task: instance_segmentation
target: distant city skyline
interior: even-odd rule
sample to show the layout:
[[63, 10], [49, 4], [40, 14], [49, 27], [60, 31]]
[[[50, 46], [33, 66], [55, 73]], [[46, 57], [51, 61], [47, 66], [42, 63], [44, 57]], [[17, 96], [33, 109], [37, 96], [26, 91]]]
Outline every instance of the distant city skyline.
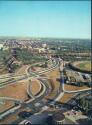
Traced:
[[91, 1], [0, 1], [0, 36], [14, 36], [19, 37], [17, 36], [32, 37], [46, 37], [65, 38], [82, 38], [91, 39]]

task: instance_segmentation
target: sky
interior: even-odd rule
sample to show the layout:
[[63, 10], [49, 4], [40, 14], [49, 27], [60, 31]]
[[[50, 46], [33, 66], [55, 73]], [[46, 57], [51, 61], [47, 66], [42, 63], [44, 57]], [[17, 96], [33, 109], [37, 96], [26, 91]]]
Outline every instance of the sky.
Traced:
[[89, 1], [0, 1], [0, 36], [21, 36], [40, 37], [56, 37], [63, 38], [91, 38], [91, 2]]

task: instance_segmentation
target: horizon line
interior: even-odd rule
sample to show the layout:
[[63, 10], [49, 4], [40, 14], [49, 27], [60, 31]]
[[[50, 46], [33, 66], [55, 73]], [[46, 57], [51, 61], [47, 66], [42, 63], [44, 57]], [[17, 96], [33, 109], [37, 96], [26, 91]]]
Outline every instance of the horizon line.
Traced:
[[0, 36], [1, 37], [14, 37], [18, 38], [21, 37], [26, 38], [24, 37], [33, 38], [52, 38], [56, 39], [54, 38], [63, 39], [87, 39], [91, 40], [91, 38], [80, 38], [76, 37], [78, 38], [72, 37], [55, 37], [49, 36], [51, 37], [39, 36], [41, 37], [35, 36], [25, 36], [27, 35], [23, 36], [12, 36], [8, 35], [10, 36], [6, 35], [8, 36], [2, 35], [4, 36]]

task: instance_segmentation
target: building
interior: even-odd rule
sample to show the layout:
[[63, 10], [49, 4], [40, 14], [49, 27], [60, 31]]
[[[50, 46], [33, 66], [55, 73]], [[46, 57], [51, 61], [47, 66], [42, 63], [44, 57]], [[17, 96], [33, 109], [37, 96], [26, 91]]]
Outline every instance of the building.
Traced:
[[42, 53], [46, 52], [45, 51], [45, 49], [43, 48], [33, 48], [33, 52]]
[[52, 121], [54, 125], [60, 125], [65, 124], [65, 118], [64, 114], [60, 113], [62, 112], [59, 112], [55, 113], [52, 117]]
[[42, 44], [42, 47], [45, 48], [47, 47], [47, 44]]

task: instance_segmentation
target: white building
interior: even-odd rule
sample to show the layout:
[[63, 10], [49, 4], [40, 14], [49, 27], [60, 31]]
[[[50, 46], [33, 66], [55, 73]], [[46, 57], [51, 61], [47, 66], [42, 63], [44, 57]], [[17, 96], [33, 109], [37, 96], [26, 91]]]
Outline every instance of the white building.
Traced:
[[42, 44], [42, 47], [45, 48], [48, 46], [46, 44]]

